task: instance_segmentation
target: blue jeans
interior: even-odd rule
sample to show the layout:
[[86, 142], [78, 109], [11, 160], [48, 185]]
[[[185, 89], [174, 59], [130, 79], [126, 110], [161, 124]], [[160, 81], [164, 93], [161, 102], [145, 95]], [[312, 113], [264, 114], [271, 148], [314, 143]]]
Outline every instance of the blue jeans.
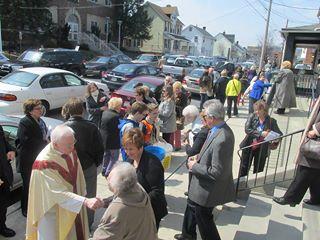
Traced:
[[112, 169], [113, 165], [117, 162], [119, 158], [120, 150], [118, 149], [109, 149], [105, 151], [103, 158], [102, 175], [107, 176], [108, 176]]

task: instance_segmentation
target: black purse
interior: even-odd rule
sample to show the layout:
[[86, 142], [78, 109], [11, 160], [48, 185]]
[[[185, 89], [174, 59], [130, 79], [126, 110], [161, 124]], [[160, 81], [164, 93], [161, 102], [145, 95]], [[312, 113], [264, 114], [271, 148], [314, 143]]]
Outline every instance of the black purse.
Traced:
[[319, 138], [313, 139], [306, 137], [300, 148], [300, 151], [303, 156], [308, 159], [315, 160], [319, 160], [320, 162], [320, 140]]

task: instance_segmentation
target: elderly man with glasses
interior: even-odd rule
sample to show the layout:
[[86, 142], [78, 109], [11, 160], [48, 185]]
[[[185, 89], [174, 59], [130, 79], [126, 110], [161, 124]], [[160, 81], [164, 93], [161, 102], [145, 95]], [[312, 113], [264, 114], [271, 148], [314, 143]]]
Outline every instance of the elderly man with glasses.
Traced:
[[199, 231], [203, 240], [219, 240], [220, 238], [218, 231], [214, 222], [212, 212], [214, 207], [235, 200], [235, 192], [232, 173], [232, 167], [234, 144], [234, 135], [231, 129], [224, 120], [225, 114], [223, 106], [219, 100], [214, 99], [204, 106], [204, 116], [206, 123], [210, 130], [207, 138], [203, 145], [199, 154], [195, 157], [190, 157], [187, 164], [191, 174], [191, 178], [188, 193], [187, 207], [186, 207], [182, 229], [182, 234], [176, 234], [174, 237], [179, 240], [193, 240], [197, 238], [196, 229], [196, 225], [198, 225]]

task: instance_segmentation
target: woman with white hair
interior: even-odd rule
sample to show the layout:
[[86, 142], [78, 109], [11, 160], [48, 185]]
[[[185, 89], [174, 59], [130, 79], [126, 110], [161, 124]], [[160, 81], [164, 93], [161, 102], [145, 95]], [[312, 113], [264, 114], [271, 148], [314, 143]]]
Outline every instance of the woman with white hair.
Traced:
[[116, 239], [144, 239], [157, 240], [158, 238], [154, 215], [148, 195], [138, 183], [136, 171], [134, 167], [129, 163], [123, 162], [119, 162], [114, 166], [107, 179], [108, 188], [114, 195], [112, 200], [104, 214], [96, 231], [94, 232], [92, 240], [105, 239], [113, 239], [116, 235]]

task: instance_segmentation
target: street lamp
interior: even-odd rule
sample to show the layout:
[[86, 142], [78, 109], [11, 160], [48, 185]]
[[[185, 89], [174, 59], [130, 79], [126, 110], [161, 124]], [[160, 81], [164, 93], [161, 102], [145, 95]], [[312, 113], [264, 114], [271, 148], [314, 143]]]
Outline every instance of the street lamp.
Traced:
[[118, 48], [120, 49], [121, 35], [121, 28], [122, 20], [118, 20], [117, 22], [119, 26], [118, 33]]

